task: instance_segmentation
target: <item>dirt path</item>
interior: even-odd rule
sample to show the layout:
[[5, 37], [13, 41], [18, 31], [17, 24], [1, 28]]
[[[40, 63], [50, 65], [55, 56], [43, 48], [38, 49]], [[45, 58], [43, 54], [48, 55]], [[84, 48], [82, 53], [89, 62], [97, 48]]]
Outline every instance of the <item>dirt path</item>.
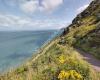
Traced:
[[83, 57], [83, 59], [90, 63], [95, 70], [99, 72], [100, 72], [100, 60], [97, 59], [92, 55], [88, 53], [86, 53], [78, 49], [77, 52], [78, 50], [79, 54], [80, 52]]

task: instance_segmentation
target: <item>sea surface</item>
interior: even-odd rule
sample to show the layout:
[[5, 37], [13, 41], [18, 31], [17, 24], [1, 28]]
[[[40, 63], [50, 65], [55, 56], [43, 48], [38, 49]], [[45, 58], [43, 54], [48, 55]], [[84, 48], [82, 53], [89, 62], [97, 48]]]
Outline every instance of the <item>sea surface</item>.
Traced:
[[58, 31], [54, 30], [47, 30], [49, 31], [45, 30], [47, 31], [12, 31], [14, 32], [10, 31], [12, 32], [8, 31], [10, 32], [4, 31], [0, 31], [0, 72], [4, 72], [10, 69], [18, 66], [25, 62], [28, 58], [30, 58], [33, 54], [34, 53], [39, 50], [40, 47], [46, 43], [51, 40], [57, 35]]

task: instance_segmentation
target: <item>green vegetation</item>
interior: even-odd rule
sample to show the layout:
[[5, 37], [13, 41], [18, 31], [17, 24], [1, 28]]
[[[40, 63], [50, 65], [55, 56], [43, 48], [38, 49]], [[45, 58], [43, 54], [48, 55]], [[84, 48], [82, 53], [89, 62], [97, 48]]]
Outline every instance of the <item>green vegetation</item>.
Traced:
[[88, 17], [84, 19], [83, 18], [83, 22], [89, 21], [87, 22], [89, 23], [84, 23], [84, 24], [80, 26], [75, 28], [71, 28], [69, 33], [66, 35], [65, 34], [65, 39], [67, 44], [70, 45], [80, 48], [85, 51], [92, 54], [96, 57], [100, 59], [100, 25], [98, 21], [96, 24], [91, 24], [94, 23], [96, 21], [95, 17], [92, 16], [93, 17], [89, 16], [91, 17]]
[[[76, 17], [71, 25], [66, 29], [69, 29], [65, 31], [67, 31], [65, 35], [64, 33], [63, 36], [59, 37], [52, 41], [40, 51], [40, 53], [36, 55], [28, 62], [23, 66], [13, 71], [12, 71], [0, 76], [0, 80], [100, 80], [100, 73], [94, 71], [90, 64], [83, 60], [83, 59], [79, 52], [77, 52], [74, 48], [78, 47], [79, 48], [92, 54], [99, 58], [100, 58], [100, 23], [100, 19], [96, 16], [100, 11], [100, 6], [98, 3], [99, 0], [95, 0], [95, 1], [91, 3], [94, 3], [90, 5], [90, 7], [80, 14], [82, 16], [80, 17]], [[96, 4], [97, 7], [93, 6], [93, 4]], [[86, 12], [90, 13], [87, 16]]]
[[[82, 58], [77, 51], [72, 48], [72, 47], [60, 44], [59, 43], [60, 39], [56, 39], [53, 43], [52, 41], [47, 47], [49, 48], [47, 50], [46, 46], [44, 49], [45, 51], [46, 49], [45, 54], [44, 51], [40, 54], [42, 54], [44, 55], [39, 56], [34, 62], [33, 60], [22, 67], [17, 69], [14, 71], [8, 73], [0, 77], [0, 80], [98, 80], [99, 78], [99, 77], [96, 72], [92, 70], [91, 66], [86, 62], [83, 60], [82, 59]], [[48, 47], [49, 45], [50, 45], [52, 46]], [[39, 53], [38, 55], [40, 55]]]
[[85, 11], [80, 14], [74, 19], [72, 24], [66, 29], [70, 29], [69, 30], [67, 33], [67, 35], [65, 35], [65, 39], [67, 44], [75, 47], [76, 49], [76, 47], [85, 51], [88, 53], [89, 53], [93, 54], [96, 58], [100, 59], [100, 5], [99, 0], [94, 0], [91, 4]]

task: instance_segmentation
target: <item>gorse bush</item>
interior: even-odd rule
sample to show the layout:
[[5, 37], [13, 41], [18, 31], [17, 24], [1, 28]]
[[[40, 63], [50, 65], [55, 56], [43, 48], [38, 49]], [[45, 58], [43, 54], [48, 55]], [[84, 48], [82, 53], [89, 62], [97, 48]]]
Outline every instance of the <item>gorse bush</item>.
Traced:
[[58, 74], [58, 79], [61, 80], [83, 80], [83, 79], [82, 75], [75, 71], [76, 70], [63, 71], [64, 70], [60, 71], [59, 76]]
[[[68, 74], [68, 72], [73, 71], [75, 72], [75, 71], [78, 73], [83, 77], [83, 79], [89, 80], [91, 76], [90, 74], [91, 72], [90, 72], [90, 67], [89, 67], [89, 64], [86, 63], [82, 60], [79, 61], [79, 59], [78, 58], [74, 56], [76, 54], [76, 52], [71, 53], [70, 55], [72, 56], [66, 56], [63, 54], [58, 57], [61, 57], [59, 58], [59, 62], [58, 63], [61, 63], [58, 65], [59, 68], [58, 68], [58, 71], [65, 71], [67, 75]], [[75, 80], [71, 78], [71, 80]], [[64, 80], [67, 80], [67, 79], [64, 79]], [[66, 71], [68, 71], [67, 73]], [[73, 54], [74, 54], [74, 55]], [[84, 65], [85, 64], [85, 65]], [[70, 75], [70, 74], [69, 74]]]
[[[58, 79], [61, 80], [82, 80], [82, 78], [83, 78], [81, 74], [77, 73], [76, 70], [68, 70], [70, 71], [61, 70], [58, 76]], [[64, 63], [69, 61], [67, 61], [68, 59], [63, 55], [62, 54], [59, 58], [59, 62], [62, 64], [64, 64]], [[76, 62], [72, 63], [75, 64], [75, 63]], [[67, 63], [69, 64], [71, 63]], [[70, 62], [70, 59], [69, 60]], [[66, 63], [66, 65], [67, 65], [67, 64]]]
[[63, 64], [66, 60], [66, 57], [64, 55], [60, 55], [62, 56], [59, 56], [59, 62]]

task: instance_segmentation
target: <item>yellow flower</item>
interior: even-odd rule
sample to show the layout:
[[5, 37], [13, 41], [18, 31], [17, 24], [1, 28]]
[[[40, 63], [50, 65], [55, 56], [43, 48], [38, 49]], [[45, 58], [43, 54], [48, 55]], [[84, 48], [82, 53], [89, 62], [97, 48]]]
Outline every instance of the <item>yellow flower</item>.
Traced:
[[69, 72], [72, 79], [76, 79], [75, 78], [74, 74], [75, 70], [70, 70]]
[[63, 55], [62, 54], [59, 58], [59, 62], [63, 64], [66, 60], [65, 56]]
[[83, 77], [78, 73], [76, 73], [75, 76], [77, 79], [82, 79]]
[[66, 71], [61, 71], [59, 75], [58, 74], [58, 79], [62, 80], [68, 78], [69, 77], [69, 73], [65, 72]]
[[58, 76], [58, 79], [62, 80], [69, 79], [80, 80], [84, 77], [80, 76], [82, 75], [80, 74], [74, 70], [64, 71], [64, 70], [60, 72]]

